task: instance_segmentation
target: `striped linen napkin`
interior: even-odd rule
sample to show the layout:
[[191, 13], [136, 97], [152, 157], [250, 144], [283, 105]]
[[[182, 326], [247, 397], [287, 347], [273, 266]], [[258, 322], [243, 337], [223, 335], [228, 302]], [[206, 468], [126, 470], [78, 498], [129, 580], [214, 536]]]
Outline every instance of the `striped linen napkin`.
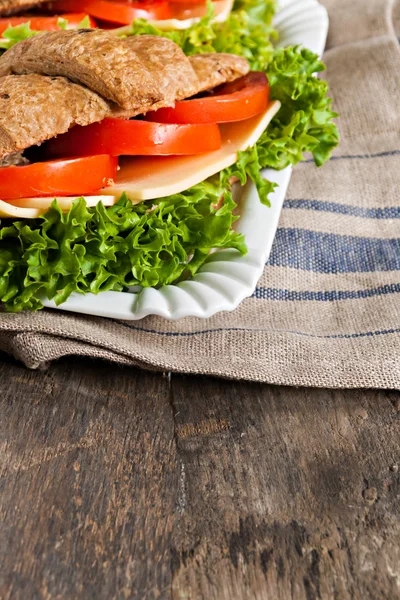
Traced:
[[393, 23], [400, 23], [400, 8], [390, 0], [323, 0], [330, 13], [331, 26], [326, 55], [327, 75], [335, 101], [335, 108], [340, 114], [341, 144], [331, 162], [319, 171], [310, 161], [296, 166], [271, 255], [253, 296], [232, 313], [221, 313], [207, 320], [187, 318], [175, 323], [151, 316], [139, 322], [122, 322], [46, 310], [36, 314], [1, 314], [0, 319], [0, 348], [11, 353], [31, 367], [37, 367], [53, 359], [69, 354], [98, 357], [152, 369], [217, 375], [222, 377], [263, 381], [277, 384], [340, 387], [400, 388], [400, 116], [398, 107], [400, 95], [400, 51]]

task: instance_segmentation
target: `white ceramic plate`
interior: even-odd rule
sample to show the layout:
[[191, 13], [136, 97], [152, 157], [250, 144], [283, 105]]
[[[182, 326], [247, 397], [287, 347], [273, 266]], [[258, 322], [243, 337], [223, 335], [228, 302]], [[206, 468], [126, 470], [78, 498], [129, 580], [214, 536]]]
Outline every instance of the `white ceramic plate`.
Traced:
[[[288, 168], [280, 172], [268, 169], [262, 174], [279, 185], [271, 196], [271, 208], [267, 208], [260, 203], [254, 184], [247, 185], [242, 191], [240, 200], [241, 217], [236, 224], [236, 229], [245, 235], [249, 253], [245, 256], [234, 250], [223, 250], [212, 255], [191, 280], [174, 285], [165, 286], [159, 289], [149, 288], [134, 292], [104, 292], [97, 295], [88, 294], [84, 296], [76, 293], [58, 308], [53, 301], [44, 300], [47, 307], [93, 315], [128, 320], [137, 320], [149, 315], [156, 315], [175, 320], [189, 316], [208, 318], [219, 311], [229, 311], [235, 309], [242, 300], [253, 293], [270, 253], [292, 169]], [[325, 8], [315, 0], [281, 0], [280, 9], [275, 18], [275, 25], [280, 35], [279, 45], [284, 46], [300, 44], [320, 55], [324, 52], [328, 29], [328, 17]]]

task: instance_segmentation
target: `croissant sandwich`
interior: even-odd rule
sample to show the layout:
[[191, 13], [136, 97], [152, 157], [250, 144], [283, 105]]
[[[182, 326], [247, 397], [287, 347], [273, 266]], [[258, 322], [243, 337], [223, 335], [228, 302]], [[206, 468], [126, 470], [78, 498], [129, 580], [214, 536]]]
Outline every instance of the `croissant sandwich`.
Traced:
[[[240, 7], [230, 22], [216, 25], [210, 18], [185, 31], [166, 34], [143, 20], [122, 30], [82, 27], [67, 29], [64, 21], [54, 30], [34, 31], [25, 24], [15, 26], [4, 32], [0, 47], [5, 50], [0, 57], [0, 300], [7, 310], [40, 309], [43, 296], [62, 304], [73, 292], [123, 291], [132, 286], [157, 287], [192, 277], [208, 259], [210, 252], [220, 249], [246, 253], [244, 238], [234, 225], [242, 210], [236, 191], [249, 180], [257, 200], [268, 206], [274, 185], [259, 171], [266, 166], [281, 169], [302, 159], [304, 151], [311, 150], [318, 165], [324, 163], [338, 139], [325, 83], [313, 75], [324, 66], [310, 50], [292, 48], [274, 50], [268, 39], [270, 24], [262, 25], [267, 13], [251, 11], [247, 17]], [[15, 10], [24, 3], [0, 1], [1, 12]], [[64, 5], [76, 0], [56, 0]]]

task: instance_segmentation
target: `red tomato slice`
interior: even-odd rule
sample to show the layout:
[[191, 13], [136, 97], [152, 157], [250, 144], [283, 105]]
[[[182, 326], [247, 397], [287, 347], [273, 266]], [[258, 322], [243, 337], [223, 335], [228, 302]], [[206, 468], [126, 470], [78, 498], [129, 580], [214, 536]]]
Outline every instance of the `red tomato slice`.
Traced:
[[127, 155], [194, 155], [213, 151], [221, 148], [221, 138], [218, 125], [214, 124], [188, 125], [176, 125], [152, 123], [139, 120], [106, 119], [101, 122], [84, 127], [76, 126], [68, 132], [49, 141], [46, 146], [46, 155], [53, 157], [75, 156], [79, 155], [110, 154], [114, 156]]
[[53, 2], [47, 7], [52, 10], [61, 11], [84, 11], [88, 14], [98, 19], [122, 25], [129, 25], [135, 19], [141, 18], [149, 20], [160, 20], [173, 18], [169, 7], [169, 3], [165, 0], [161, 0], [138, 2], [134, 2], [126, 0], [112, 1], [114, 0], [58, 0]]
[[[173, 18], [180, 20], [203, 17], [207, 14], [207, 6], [205, 2], [187, 2], [183, 0], [181, 3], [171, 3], [170, 6]], [[212, 2], [214, 13], [217, 16], [226, 9], [226, 0], [216, 0]]]
[[192, 124], [209, 123], [224, 123], [244, 120], [252, 117], [262, 112], [267, 108], [269, 100], [269, 88], [267, 79], [265, 74], [261, 72], [252, 72], [231, 83], [220, 86], [210, 95], [201, 98], [197, 98], [176, 102], [175, 108], [163, 108], [146, 114], [146, 120], [162, 123]]
[[190, 5], [199, 4], [206, 4], [206, 0], [172, 0], [174, 1], [170, 3], [173, 4], [192, 4]]
[[[77, 27], [87, 15], [81, 12], [79, 13], [70, 13], [48, 17], [12, 17], [0, 19], [0, 35], [10, 26], [14, 27], [15, 26], [30, 22], [31, 29], [37, 31], [52, 31], [60, 29], [58, 25], [58, 19], [61, 18], [68, 20], [68, 27]], [[96, 24], [94, 20], [90, 18], [90, 27], [96, 27]]]
[[118, 159], [107, 155], [99, 155], [65, 160], [58, 160], [35, 163], [25, 166], [13, 166], [0, 168], [0, 199], [9, 200], [27, 197], [43, 197], [94, 194], [100, 191], [104, 187], [110, 185], [115, 181], [118, 165]]

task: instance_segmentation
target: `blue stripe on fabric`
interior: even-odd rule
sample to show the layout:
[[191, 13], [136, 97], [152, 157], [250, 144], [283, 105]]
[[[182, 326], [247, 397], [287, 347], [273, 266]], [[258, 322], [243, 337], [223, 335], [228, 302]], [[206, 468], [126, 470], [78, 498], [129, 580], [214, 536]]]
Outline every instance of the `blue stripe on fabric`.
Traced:
[[400, 219], [400, 207], [372, 208], [364, 208], [351, 205], [346, 205], [339, 203], [314, 200], [298, 199], [287, 199], [284, 204], [284, 208], [293, 209], [302, 209], [326, 212], [373, 219]]
[[353, 299], [362, 299], [396, 293], [400, 293], [400, 284], [392, 284], [370, 289], [342, 291], [338, 290], [328, 291], [298, 291], [274, 288], [257, 287], [252, 297], [265, 300], [290, 301], [317, 301], [326, 302]]
[[[400, 155], [400, 150], [395, 150], [391, 151], [385, 151], [377, 153], [367, 154], [348, 155], [332, 156], [329, 160], [340, 160], [363, 159], [370, 159], [384, 157], [388, 157]], [[302, 162], [309, 163], [314, 163], [314, 159], [312, 158]]]
[[278, 228], [268, 264], [274, 266], [281, 266], [316, 272], [329, 274], [353, 272], [391, 271], [400, 270], [400, 239], [384, 239], [349, 236], [292, 228]]
[[189, 337], [211, 333], [228, 332], [246, 332], [250, 333], [254, 332], [269, 333], [283, 333], [314, 338], [329, 339], [349, 339], [387, 335], [390, 335], [400, 333], [400, 328], [344, 334], [338, 334], [322, 335], [293, 330], [270, 329], [262, 328], [256, 328], [252, 329], [248, 328], [217, 328], [188, 332], [165, 332], [157, 330], [140, 327], [124, 322], [113, 320], [118, 324], [133, 330], [154, 334], [167, 337]]

